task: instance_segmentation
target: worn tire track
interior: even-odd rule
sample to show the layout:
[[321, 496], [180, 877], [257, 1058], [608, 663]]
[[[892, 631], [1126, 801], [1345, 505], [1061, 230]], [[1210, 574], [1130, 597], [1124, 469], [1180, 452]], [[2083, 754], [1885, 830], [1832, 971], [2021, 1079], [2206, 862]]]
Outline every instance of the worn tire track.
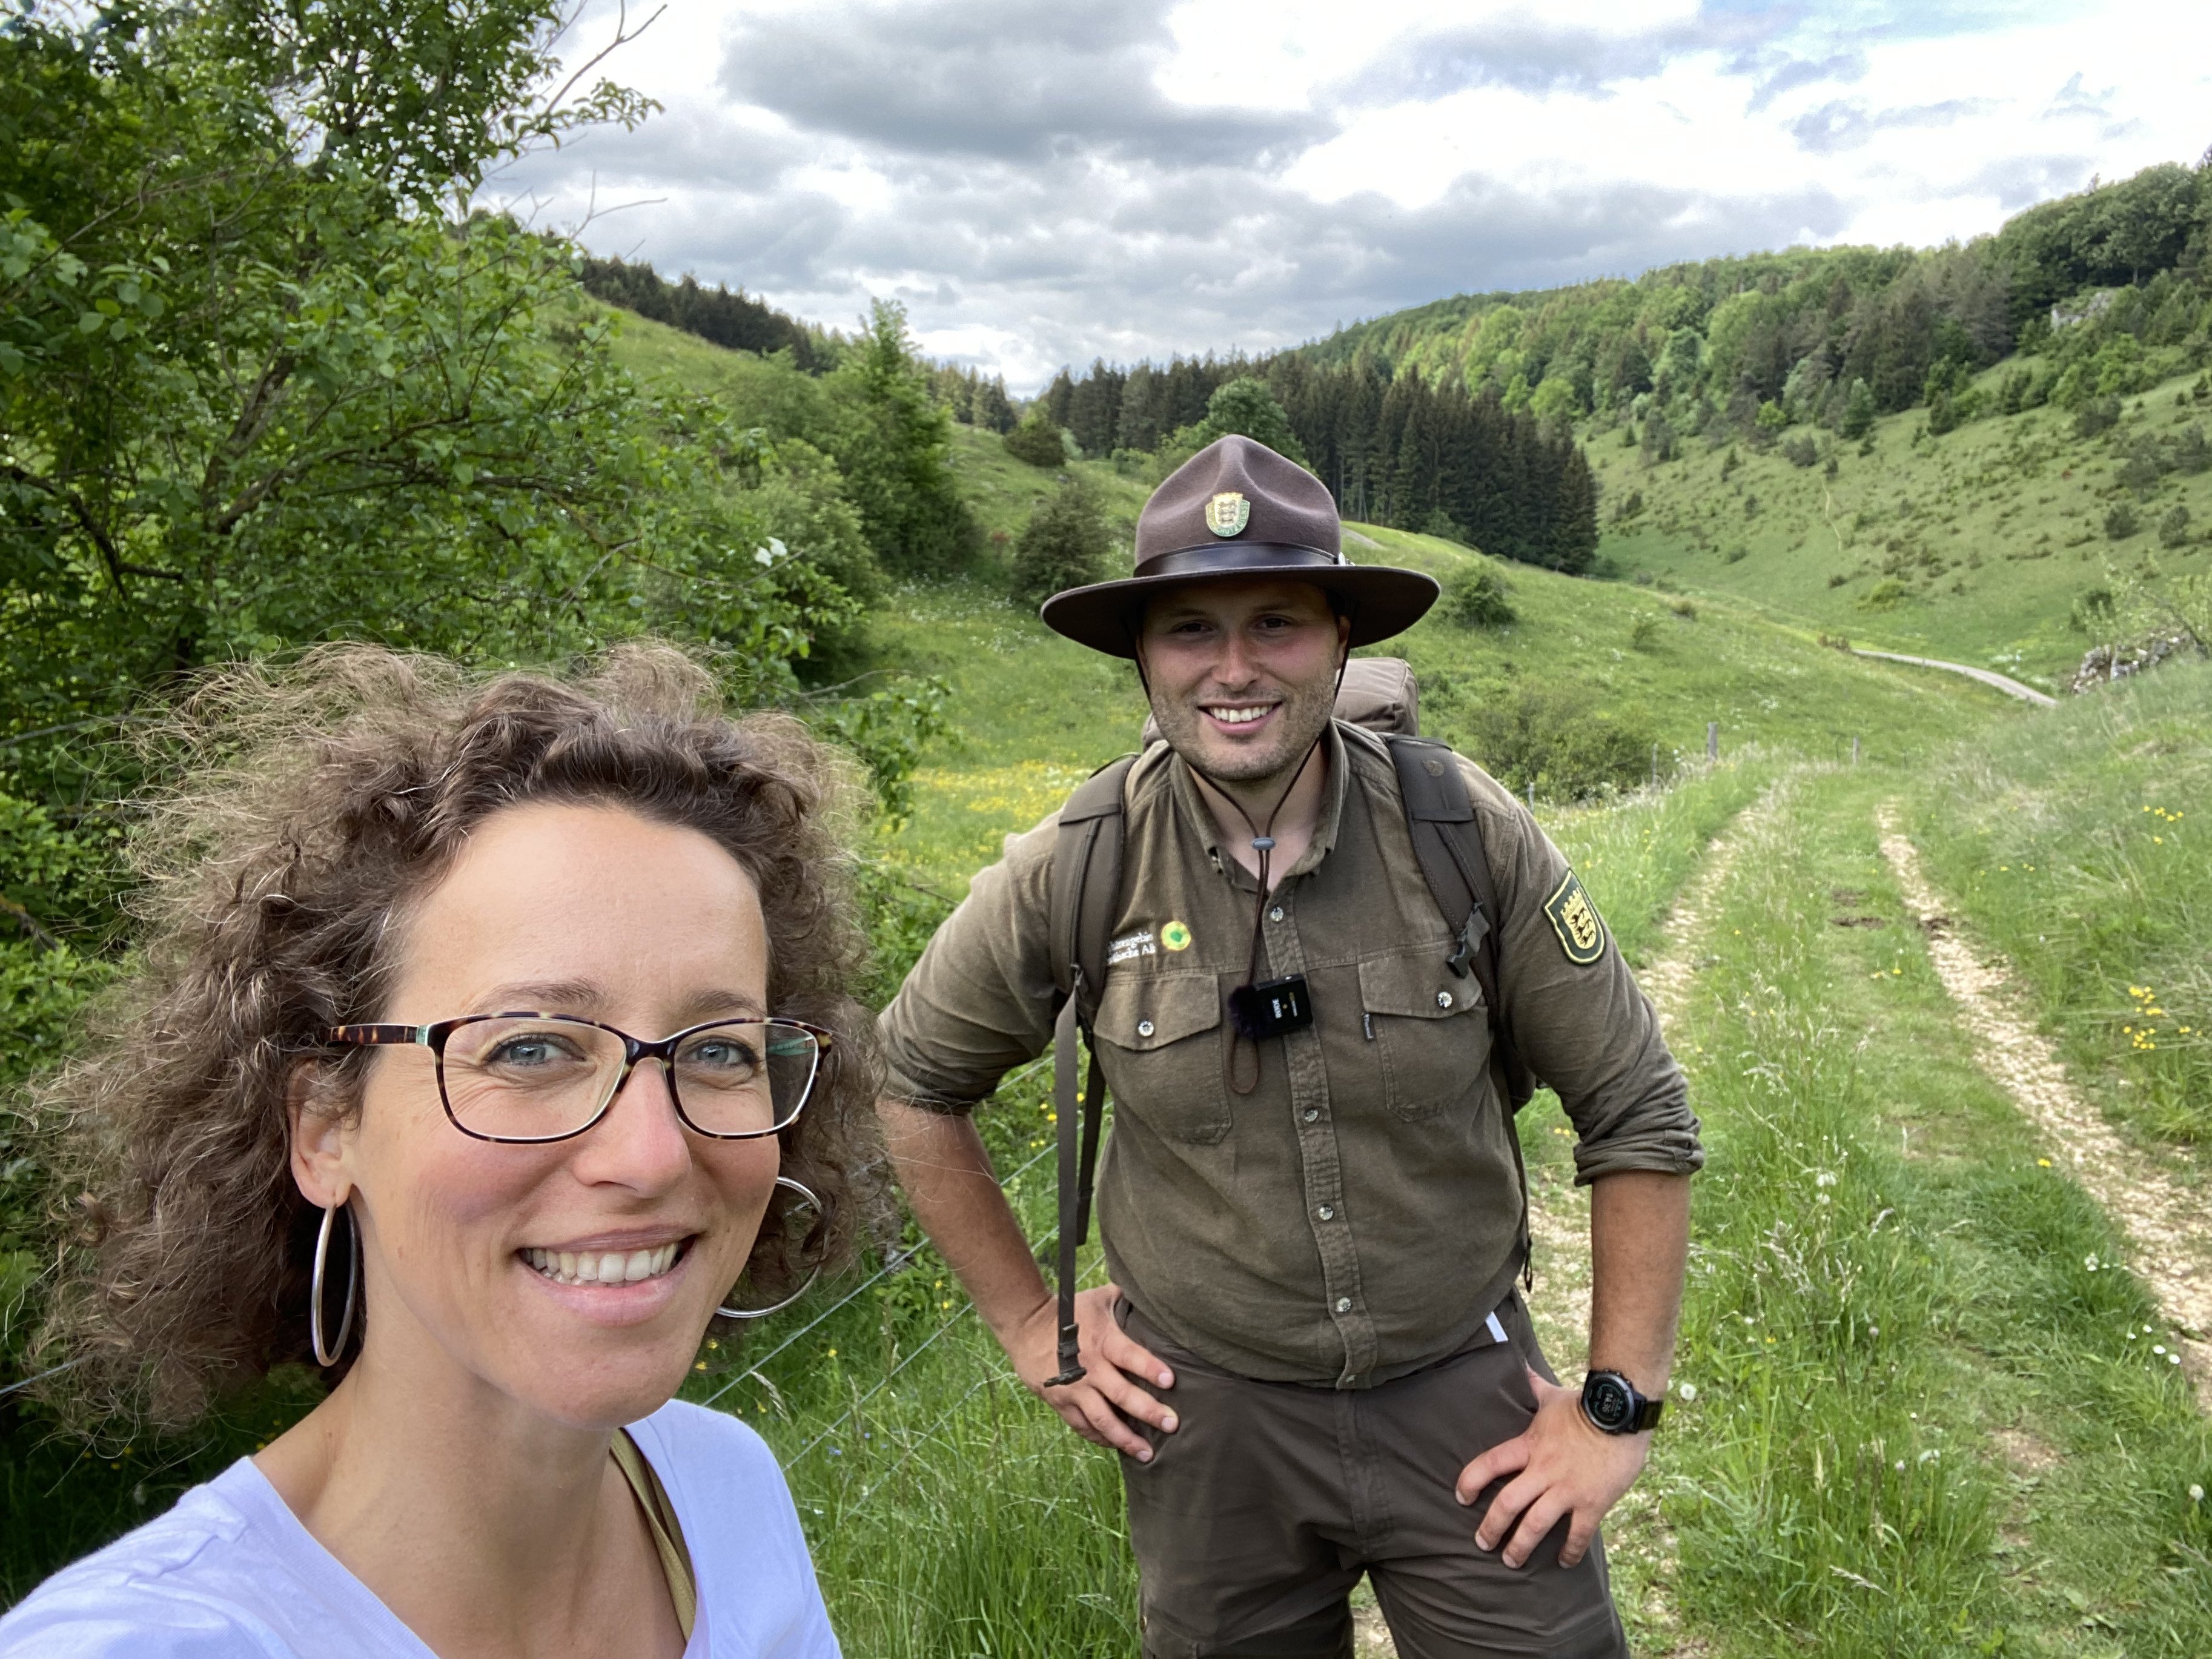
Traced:
[[[1530, 1170], [1530, 1227], [1535, 1243], [1538, 1278], [1529, 1311], [1547, 1357], [1564, 1376], [1578, 1373], [1586, 1363], [1591, 1286], [1588, 1188], [1573, 1184], [1571, 1172], [1536, 1168]], [[1685, 1018], [1695, 992], [1699, 952], [1717, 898], [1730, 874], [1747, 833], [1770, 816], [1784, 781], [1778, 780], [1706, 844], [1703, 863], [1680, 890], [1663, 927], [1662, 953], [1637, 975], [1666, 1027]], [[1674, 1555], [1673, 1538], [1662, 1530], [1649, 1483], [1638, 1482], [1607, 1522], [1608, 1547], [1616, 1565], [1616, 1595], [1623, 1589], [1617, 1570], [1630, 1536], [1649, 1537], [1656, 1547], [1642, 1550], [1645, 1591], [1638, 1611], [1664, 1643], [1658, 1652], [1692, 1659], [1709, 1651], [1703, 1642], [1680, 1634], [1677, 1618], [1664, 1595]], [[1395, 1650], [1378, 1609], [1364, 1606], [1355, 1611], [1358, 1659], [1395, 1659]]]
[[1926, 877], [1917, 849], [1899, 829], [1894, 804], [1885, 804], [1877, 813], [1881, 847], [1908, 905], [1920, 920], [1933, 963], [1973, 1041], [1979, 1066], [2004, 1091], [2047, 1143], [2053, 1162], [2067, 1166], [2127, 1237], [2133, 1270], [2151, 1291], [2166, 1320], [2181, 1332], [2178, 1342], [2201, 1407], [2212, 1413], [2212, 1243], [2201, 1199], [2125, 1143], [2069, 1079], [2051, 1042], [2021, 1016], [2009, 967], [1998, 954], [1977, 951], [1959, 932]]

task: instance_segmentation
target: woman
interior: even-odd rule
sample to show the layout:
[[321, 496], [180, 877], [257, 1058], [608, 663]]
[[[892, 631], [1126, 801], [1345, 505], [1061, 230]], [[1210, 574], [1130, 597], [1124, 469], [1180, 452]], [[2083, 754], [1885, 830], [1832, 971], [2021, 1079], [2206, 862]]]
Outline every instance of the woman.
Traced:
[[714, 1320], [787, 1297], [839, 1245], [845, 1176], [873, 1085], [865, 1017], [844, 990], [859, 956], [833, 829], [842, 788], [824, 756], [788, 720], [719, 717], [706, 675], [672, 649], [629, 647], [578, 684], [514, 673], [473, 685], [450, 667], [362, 648], [329, 650], [278, 680], [240, 674], [202, 696], [189, 714], [190, 780], [155, 803], [144, 835], [148, 944], [90, 1057], [57, 1086], [102, 1232], [95, 1263], [59, 1297], [51, 1336], [83, 1358], [69, 1376], [84, 1411], [140, 1403], [172, 1422], [276, 1363], [313, 1358], [336, 1384], [301, 1423], [151, 1523], [50, 1579], [0, 1623], [0, 1654], [174, 1656], [835, 1656], [836, 1650], [788, 1492], [763, 1443], [733, 1419], [672, 1401]]

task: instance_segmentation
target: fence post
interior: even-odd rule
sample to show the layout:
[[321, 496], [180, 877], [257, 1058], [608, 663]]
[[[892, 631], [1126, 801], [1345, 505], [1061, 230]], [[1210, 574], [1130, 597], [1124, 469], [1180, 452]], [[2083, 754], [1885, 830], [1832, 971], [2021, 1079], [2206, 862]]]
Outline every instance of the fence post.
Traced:
[[1717, 721], [1708, 721], [1706, 738], [1706, 754], [1709, 761], [1717, 761], [1719, 750]]
[[1851, 764], [1855, 768], [1859, 764], [1861, 750], [1861, 738], [1857, 735], [1854, 735], [1851, 744]]
[[1656, 790], [1659, 781], [1659, 744], [1656, 742], [1652, 744], [1650, 780], [1652, 787]]
[[1528, 805], [1533, 813], [1535, 805], [1533, 779], [1526, 783], [1526, 795]]

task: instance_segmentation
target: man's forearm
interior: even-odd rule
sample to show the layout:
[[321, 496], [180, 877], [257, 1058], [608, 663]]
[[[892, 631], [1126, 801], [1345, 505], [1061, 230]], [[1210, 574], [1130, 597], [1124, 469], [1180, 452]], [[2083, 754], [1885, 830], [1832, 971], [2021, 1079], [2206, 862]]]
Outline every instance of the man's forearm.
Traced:
[[885, 1097], [878, 1107], [888, 1150], [916, 1219], [973, 1298], [982, 1318], [1005, 1346], [1014, 1330], [1051, 1296], [1019, 1224], [1006, 1200], [980, 1136], [968, 1116], [936, 1113]]
[[1593, 1267], [1589, 1367], [1621, 1372], [1641, 1392], [1654, 1398], [1662, 1395], [1671, 1368], [1686, 1263], [1690, 1176], [1625, 1170], [1592, 1182], [1590, 1218]]

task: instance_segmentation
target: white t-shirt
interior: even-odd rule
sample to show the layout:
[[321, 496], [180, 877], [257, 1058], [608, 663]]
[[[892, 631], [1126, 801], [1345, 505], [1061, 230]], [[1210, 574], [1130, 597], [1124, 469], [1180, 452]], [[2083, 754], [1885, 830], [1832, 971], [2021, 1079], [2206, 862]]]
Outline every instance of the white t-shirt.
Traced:
[[[186, 1492], [171, 1511], [50, 1577], [0, 1621], [0, 1659], [435, 1659], [430, 1649], [312, 1536], [250, 1459], [241, 1459], [215, 1480]], [[698, 1613], [684, 1659], [836, 1659], [839, 1655], [790, 1492], [770, 1451], [757, 1433], [729, 1415], [674, 1401], [629, 1429], [676, 1508], [697, 1577]]]

